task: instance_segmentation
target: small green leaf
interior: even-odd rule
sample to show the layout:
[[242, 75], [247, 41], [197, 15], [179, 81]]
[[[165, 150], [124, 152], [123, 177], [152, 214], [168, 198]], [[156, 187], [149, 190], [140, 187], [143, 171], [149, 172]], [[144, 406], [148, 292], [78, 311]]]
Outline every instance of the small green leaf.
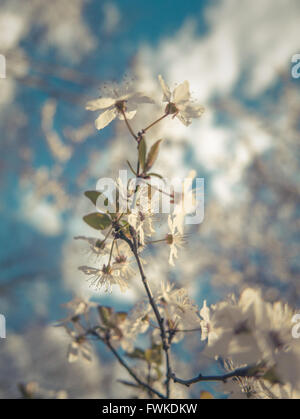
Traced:
[[130, 162], [127, 160], [127, 163], [132, 172], [136, 177], [137, 175], [137, 174], [135, 170], [133, 168]]
[[138, 359], [145, 360], [145, 352], [141, 349], [139, 348], [135, 348], [133, 352], [127, 353], [125, 354], [129, 357], [134, 359]]
[[153, 345], [151, 349], [147, 349], [145, 352], [145, 358], [147, 361], [147, 362], [151, 364], [154, 363], [158, 365], [160, 365], [162, 361], [162, 354], [161, 345]]
[[109, 326], [111, 325], [111, 318], [113, 313], [113, 309], [111, 307], [103, 306], [98, 306], [98, 311], [101, 319], [104, 325]]
[[162, 373], [158, 365], [154, 365], [154, 369], [156, 372], [157, 376], [157, 380], [160, 380], [162, 377]]
[[146, 155], [147, 151], [146, 142], [143, 136], [141, 140], [139, 143], [138, 149], [139, 155], [139, 160], [142, 171], [144, 172], [145, 168], [146, 160]]
[[84, 194], [88, 199], [90, 199], [93, 204], [96, 205], [97, 200], [98, 198], [101, 194], [101, 192], [97, 191], [85, 191]]
[[156, 160], [158, 156], [159, 151], [159, 147], [162, 140], [160, 139], [153, 144], [148, 154], [146, 163], [145, 170], [146, 172], [152, 167]]
[[275, 368], [276, 367], [272, 367], [263, 375], [263, 379], [267, 380], [268, 381], [272, 384], [282, 384], [282, 383], [279, 377]]
[[83, 217], [83, 220], [91, 227], [97, 230], [103, 230], [110, 226], [111, 225], [111, 221], [110, 217], [106, 214], [105, 214], [97, 212], [96, 213], [92, 213], [87, 215]]

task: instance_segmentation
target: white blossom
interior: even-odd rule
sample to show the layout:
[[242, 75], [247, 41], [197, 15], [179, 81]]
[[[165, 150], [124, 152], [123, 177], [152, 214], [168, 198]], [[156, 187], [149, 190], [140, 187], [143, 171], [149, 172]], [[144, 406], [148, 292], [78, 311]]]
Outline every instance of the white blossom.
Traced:
[[178, 249], [176, 248], [180, 248], [183, 246], [184, 240], [184, 239], [181, 233], [179, 232], [176, 218], [174, 216], [173, 220], [170, 214], [168, 217], [168, 220], [169, 232], [166, 236], [165, 240], [166, 242], [170, 247], [169, 263], [171, 266], [175, 266], [174, 262], [174, 258], [178, 258]]
[[128, 283], [121, 274], [121, 268], [119, 264], [114, 264], [110, 265], [103, 265], [101, 269], [92, 267], [85, 266], [81, 266], [77, 268], [90, 278], [88, 280], [91, 286], [98, 290], [102, 287], [104, 287], [106, 292], [111, 292], [112, 285], [119, 285], [122, 292], [125, 292], [128, 287]]
[[145, 103], [153, 103], [152, 99], [140, 92], [134, 91], [127, 83], [120, 86], [114, 85], [112, 84], [108, 89], [108, 96], [99, 98], [99, 99], [89, 101], [86, 106], [86, 109], [91, 111], [104, 110], [98, 117], [95, 122], [96, 129], [100, 130], [107, 126], [109, 123], [117, 117], [122, 120], [124, 118], [123, 111], [127, 119], [131, 119], [135, 116], [138, 105]]
[[161, 75], [158, 76], [160, 82], [163, 93], [163, 101], [168, 103], [166, 109], [166, 113], [172, 114], [178, 118], [183, 124], [187, 126], [191, 124], [191, 118], [200, 118], [204, 111], [204, 106], [192, 102], [190, 98], [189, 83], [188, 81], [185, 81], [176, 87], [172, 93], [167, 85]]

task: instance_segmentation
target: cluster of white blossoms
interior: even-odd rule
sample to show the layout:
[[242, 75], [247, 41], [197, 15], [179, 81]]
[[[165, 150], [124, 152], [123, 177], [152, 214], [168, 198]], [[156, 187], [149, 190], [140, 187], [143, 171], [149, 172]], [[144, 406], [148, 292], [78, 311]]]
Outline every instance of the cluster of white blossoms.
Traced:
[[[249, 288], [244, 290], [238, 299], [233, 296], [210, 307], [204, 302], [201, 311], [188, 295], [187, 290], [154, 276], [149, 283], [144, 270], [146, 263], [143, 252], [157, 243], [164, 244], [169, 250], [168, 262], [173, 267], [178, 256], [178, 250], [185, 244], [184, 225], [186, 216], [193, 213], [197, 204], [196, 191], [192, 186], [196, 173], [191, 171], [185, 181], [183, 192], [176, 192], [172, 189], [163, 189], [165, 180], [158, 187], [150, 182], [152, 177], [163, 179], [162, 175], [151, 170], [158, 157], [161, 140], [156, 140], [148, 152], [145, 135], [148, 130], [168, 116], [176, 117], [185, 125], [189, 125], [192, 119], [202, 116], [203, 107], [191, 101], [188, 81], [184, 82], [171, 91], [160, 75], [159, 80], [166, 105], [162, 116], [135, 134], [129, 122], [135, 115], [139, 104], [145, 103], [152, 104], [153, 100], [144, 94], [133, 90], [127, 85], [122, 87], [112, 86], [108, 95], [89, 102], [86, 109], [103, 111], [95, 122], [98, 130], [102, 129], [117, 117], [123, 120], [137, 146], [136, 169], [127, 161], [134, 178], [124, 181], [119, 178], [114, 182], [115, 196], [107, 195], [102, 190], [86, 191], [85, 195], [98, 210], [83, 217], [84, 221], [98, 232], [98, 237], [79, 236], [74, 238], [86, 243], [92, 263], [78, 268], [87, 278], [90, 285], [97, 290], [111, 291], [117, 285], [123, 293], [138, 280], [145, 288], [145, 298], [138, 302], [128, 313], [77, 298], [66, 306], [72, 313], [61, 322], [71, 340], [68, 355], [69, 362], [73, 362], [81, 358], [91, 360], [90, 338], [101, 340], [126, 370], [136, 383], [120, 381], [134, 388], [142, 396], [168, 398], [175, 393], [171, 388], [209, 380], [222, 382], [222, 391], [232, 398], [294, 398], [300, 395], [300, 345], [292, 336], [293, 310], [281, 302], [271, 303], [264, 300], [260, 291]], [[198, 371], [193, 379], [185, 380], [177, 377], [171, 361], [171, 347], [191, 332], [198, 336], [199, 349], [196, 357], [220, 363], [223, 368], [219, 376], [203, 377]], [[167, 197], [172, 212], [160, 215], [159, 223], [155, 209], [161, 205], [161, 196]], [[131, 361], [126, 361], [118, 351]]]
[[[114, 208], [110, 197], [97, 191], [87, 191], [86, 195], [96, 207], [98, 212], [87, 215], [84, 219], [89, 225], [101, 231], [98, 237], [76, 236], [76, 240], [85, 242], [88, 248], [88, 256], [94, 265], [80, 266], [79, 270], [87, 276], [90, 285], [98, 290], [103, 287], [105, 291], [111, 291], [113, 285], [118, 285], [123, 293], [129, 287], [131, 279], [135, 276], [136, 272], [134, 268], [134, 257], [130, 248], [124, 240], [124, 235], [127, 240], [131, 238], [131, 228], [134, 232], [137, 240], [137, 250], [140, 255], [148, 247], [160, 243], [164, 244], [169, 250], [169, 264], [175, 267], [175, 260], [178, 256], [178, 249], [182, 248], [185, 243], [184, 228], [184, 217], [195, 209], [195, 192], [191, 187], [188, 191], [189, 197], [185, 202], [191, 202], [189, 206], [183, 206], [184, 193], [172, 193], [170, 187], [168, 195], [169, 205], [173, 209], [172, 214], [164, 216], [168, 230], [162, 236], [158, 237], [160, 233], [161, 215], [156, 213], [153, 209], [158, 207], [161, 194], [153, 185], [143, 179], [135, 189], [129, 181], [127, 189], [119, 178], [115, 183], [116, 190], [115, 197], [117, 202]], [[141, 257], [142, 264], [147, 263]], [[188, 179], [192, 180], [194, 173]], [[100, 203], [99, 197], [103, 198]]]
[[[299, 398], [300, 394], [299, 366], [300, 362], [300, 350], [298, 341], [292, 338], [292, 319], [295, 312], [281, 302], [270, 303], [264, 300], [258, 290], [249, 288], [244, 290], [239, 299], [232, 296], [210, 307], [204, 302], [201, 311], [191, 299], [184, 288], [177, 288], [169, 282], [163, 282], [153, 295], [164, 323], [169, 345], [174, 344], [183, 339], [186, 333], [193, 332], [203, 343], [198, 356], [212, 361], [217, 360], [221, 364], [224, 376], [230, 375], [216, 388], [227, 394], [229, 398]], [[146, 299], [137, 303], [128, 313], [115, 311], [109, 307], [105, 307], [77, 298], [66, 306], [72, 313], [61, 322], [71, 339], [68, 352], [68, 362], [74, 362], [81, 358], [90, 362], [92, 349], [88, 338], [90, 330], [108, 332], [112, 346], [124, 350], [129, 358], [136, 360], [140, 364], [141, 372], [152, 361], [156, 366], [153, 370], [153, 376], [162, 370], [162, 350], [160, 330], [150, 304]], [[96, 308], [99, 315], [95, 322], [91, 312]], [[146, 341], [151, 343], [150, 349], [144, 349]], [[162, 382], [157, 378], [157, 388], [161, 388]]]
[[[120, 243], [124, 244], [126, 240], [131, 240], [133, 230], [137, 241], [137, 249], [139, 253], [148, 245], [160, 242], [169, 247], [169, 263], [174, 267], [174, 261], [178, 256], [178, 248], [182, 247], [184, 240], [183, 228], [185, 215], [193, 211], [195, 202], [195, 195], [192, 187], [188, 193], [190, 204], [188, 208], [182, 204], [184, 193], [165, 192], [159, 188], [155, 188], [150, 182], [151, 177], [162, 178], [164, 177], [150, 171], [158, 156], [161, 139], [154, 143], [148, 153], [145, 137], [145, 132], [164, 118], [168, 116], [177, 117], [186, 125], [190, 124], [192, 118], [200, 117], [204, 111], [203, 107], [191, 101], [188, 81], [186, 81], [176, 87], [172, 93], [160, 75], [159, 80], [163, 93], [163, 102], [167, 102], [163, 116], [135, 135], [129, 122], [136, 114], [138, 106], [144, 103], [151, 104], [156, 103], [150, 97], [143, 93], [137, 91], [129, 84], [117, 85], [113, 84], [106, 86], [105, 95], [95, 100], [89, 101], [86, 108], [93, 111], [98, 110], [102, 111], [95, 123], [98, 130], [102, 129], [117, 117], [125, 121], [127, 128], [138, 144], [138, 162], [136, 170], [128, 163], [135, 177], [125, 185], [119, 177], [115, 183], [117, 205], [114, 210], [106, 210], [111, 207], [110, 196], [103, 200], [104, 195], [96, 191], [89, 191], [85, 194], [97, 208], [98, 213], [90, 214], [83, 219], [90, 225], [103, 233], [102, 238], [76, 237], [76, 239], [85, 240], [89, 246], [90, 254], [96, 258], [97, 266], [82, 266], [78, 268], [88, 277], [89, 284], [97, 289], [103, 288], [107, 291], [111, 291], [113, 285], [118, 285], [123, 292], [127, 290], [131, 278], [135, 273], [131, 266], [132, 254], [129, 247], [120, 253]], [[156, 232], [155, 225], [155, 212], [152, 206], [157, 207], [163, 194], [169, 198], [169, 205], [173, 205], [173, 214], [167, 218], [168, 232], [163, 238], [153, 237]], [[126, 209], [120, 204], [121, 198], [126, 204]], [[192, 171], [190, 175], [191, 182], [196, 173]], [[150, 196], [151, 205], [147, 205]], [[132, 188], [132, 180], [136, 181]], [[153, 205], [153, 195], [155, 201]]]
[[[130, 121], [136, 114], [138, 106], [142, 104], [153, 104], [155, 101], [145, 94], [135, 91], [133, 87], [129, 84], [124, 83], [123, 85], [118, 85], [112, 84], [107, 86], [106, 96], [101, 97], [97, 99], [89, 101], [86, 106], [86, 110], [97, 111], [103, 111], [98, 117], [95, 122], [95, 126], [99, 130], [104, 128], [117, 117], [122, 120], [126, 118]], [[190, 125], [192, 118], [198, 118], [204, 113], [204, 107], [192, 101], [189, 88], [189, 82], [185, 81], [176, 87], [172, 93], [161, 75], [158, 76], [163, 94], [163, 102], [168, 102], [164, 113], [178, 118], [185, 126]]]
[[[239, 384], [245, 396], [268, 398], [273, 394], [274, 398], [279, 397], [280, 393], [299, 394], [300, 390], [300, 345], [298, 340], [293, 338], [292, 332], [294, 311], [286, 304], [280, 301], [273, 303], [264, 301], [259, 290], [249, 288], [244, 290], [239, 299], [232, 297], [208, 308], [205, 301], [200, 312], [201, 319], [202, 339], [206, 341], [204, 354], [212, 358], [219, 358], [230, 360], [231, 370], [243, 366], [251, 366], [255, 377], [247, 378], [240, 378], [234, 381], [235, 385]], [[225, 389], [231, 394], [232, 389], [226, 384]]]
[[192, 102], [189, 89], [189, 82], [185, 81], [181, 84], [176, 87], [172, 93], [169, 87], [164, 80], [160, 74], [159, 79], [163, 93], [163, 101], [167, 103], [166, 109], [166, 113], [173, 114], [173, 117], [177, 117], [183, 124], [187, 126], [191, 124], [191, 119], [200, 117], [204, 111], [204, 107], [198, 104]]
[[125, 292], [129, 286], [130, 280], [137, 273], [133, 267], [133, 260], [129, 247], [119, 240], [113, 240], [104, 238], [100, 239], [82, 236], [79, 236], [74, 238], [77, 239], [82, 240], [88, 243], [92, 254], [98, 258], [96, 260], [99, 267], [81, 266], [77, 268], [87, 276], [90, 286], [98, 290], [103, 287], [107, 292], [112, 292], [112, 285], [118, 285], [121, 291]]

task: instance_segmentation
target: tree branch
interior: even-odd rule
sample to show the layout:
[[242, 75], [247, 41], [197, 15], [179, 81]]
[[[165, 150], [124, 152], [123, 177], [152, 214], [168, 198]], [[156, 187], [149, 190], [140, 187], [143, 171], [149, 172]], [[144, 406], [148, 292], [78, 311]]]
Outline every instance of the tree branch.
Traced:
[[164, 320], [161, 316], [150, 289], [145, 275], [143, 269], [138, 253], [137, 249], [136, 234], [131, 227], [131, 234], [133, 238], [133, 245], [131, 248], [137, 262], [138, 268], [140, 272], [141, 278], [149, 300], [151, 306], [153, 310], [159, 326], [161, 333], [161, 337], [166, 360], [166, 398], [170, 398], [170, 381], [172, 376], [172, 372], [170, 360], [170, 356], [169, 352], [170, 346], [168, 342], [166, 331], [164, 325]]
[[189, 386], [198, 382], [213, 381], [220, 381], [225, 382], [229, 379], [235, 377], [253, 377], [253, 371], [252, 374], [250, 372], [253, 367], [246, 366], [248, 367], [239, 368], [231, 372], [221, 375], [204, 376], [201, 374], [191, 379], [187, 380], [182, 379], [178, 378], [174, 373], [172, 376], [174, 383], [178, 383], [186, 386], [189, 387]]
[[162, 399], [165, 399], [166, 397], [158, 391], [151, 387], [149, 384], [145, 383], [141, 380], [139, 378], [125, 361], [119, 354], [116, 350], [112, 345], [109, 338], [108, 334], [105, 338], [100, 335], [97, 331], [93, 330], [90, 333], [98, 337], [98, 339], [102, 341], [110, 350], [116, 358], [121, 365], [126, 369], [129, 374], [139, 385], [157, 396]]

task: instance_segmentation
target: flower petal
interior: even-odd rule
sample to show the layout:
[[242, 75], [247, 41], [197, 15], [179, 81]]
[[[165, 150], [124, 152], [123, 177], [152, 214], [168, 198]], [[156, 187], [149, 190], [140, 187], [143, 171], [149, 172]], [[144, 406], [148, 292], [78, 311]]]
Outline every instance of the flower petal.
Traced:
[[141, 92], [135, 92], [129, 100], [137, 104], [145, 103], [149, 103], [151, 104], [155, 103], [153, 99], [146, 95]]
[[165, 82], [161, 75], [158, 76], [158, 77], [161, 87], [163, 91], [163, 101], [168, 102], [170, 102], [171, 98], [171, 93], [169, 88]]
[[[134, 117], [137, 111], [136, 110], [132, 110], [134, 111], [125, 112], [126, 118], [130, 120], [131, 119]], [[118, 116], [120, 120], [124, 120], [124, 116], [120, 113], [119, 112]]]
[[205, 110], [205, 108], [201, 105], [191, 103], [187, 103], [185, 107], [183, 104], [182, 109], [179, 109], [181, 114], [186, 118], [197, 118], [201, 117]]
[[189, 101], [190, 98], [189, 85], [188, 81], [185, 81], [176, 87], [173, 93], [173, 99], [175, 104], [177, 104], [183, 102]]
[[93, 111], [101, 109], [105, 109], [114, 105], [116, 99], [108, 97], [104, 97], [98, 99], [89, 101], [86, 105], [86, 109], [89, 110]]
[[106, 111], [101, 114], [100, 115], [96, 120], [95, 123], [96, 129], [100, 130], [104, 128], [106, 126], [115, 118], [117, 114], [117, 110], [114, 108]]
[[185, 126], [189, 126], [191, 124], [191, 120], [184, 115], [183, 113], [179, 112], [180, 113], [176, 114], [176, 116]]

